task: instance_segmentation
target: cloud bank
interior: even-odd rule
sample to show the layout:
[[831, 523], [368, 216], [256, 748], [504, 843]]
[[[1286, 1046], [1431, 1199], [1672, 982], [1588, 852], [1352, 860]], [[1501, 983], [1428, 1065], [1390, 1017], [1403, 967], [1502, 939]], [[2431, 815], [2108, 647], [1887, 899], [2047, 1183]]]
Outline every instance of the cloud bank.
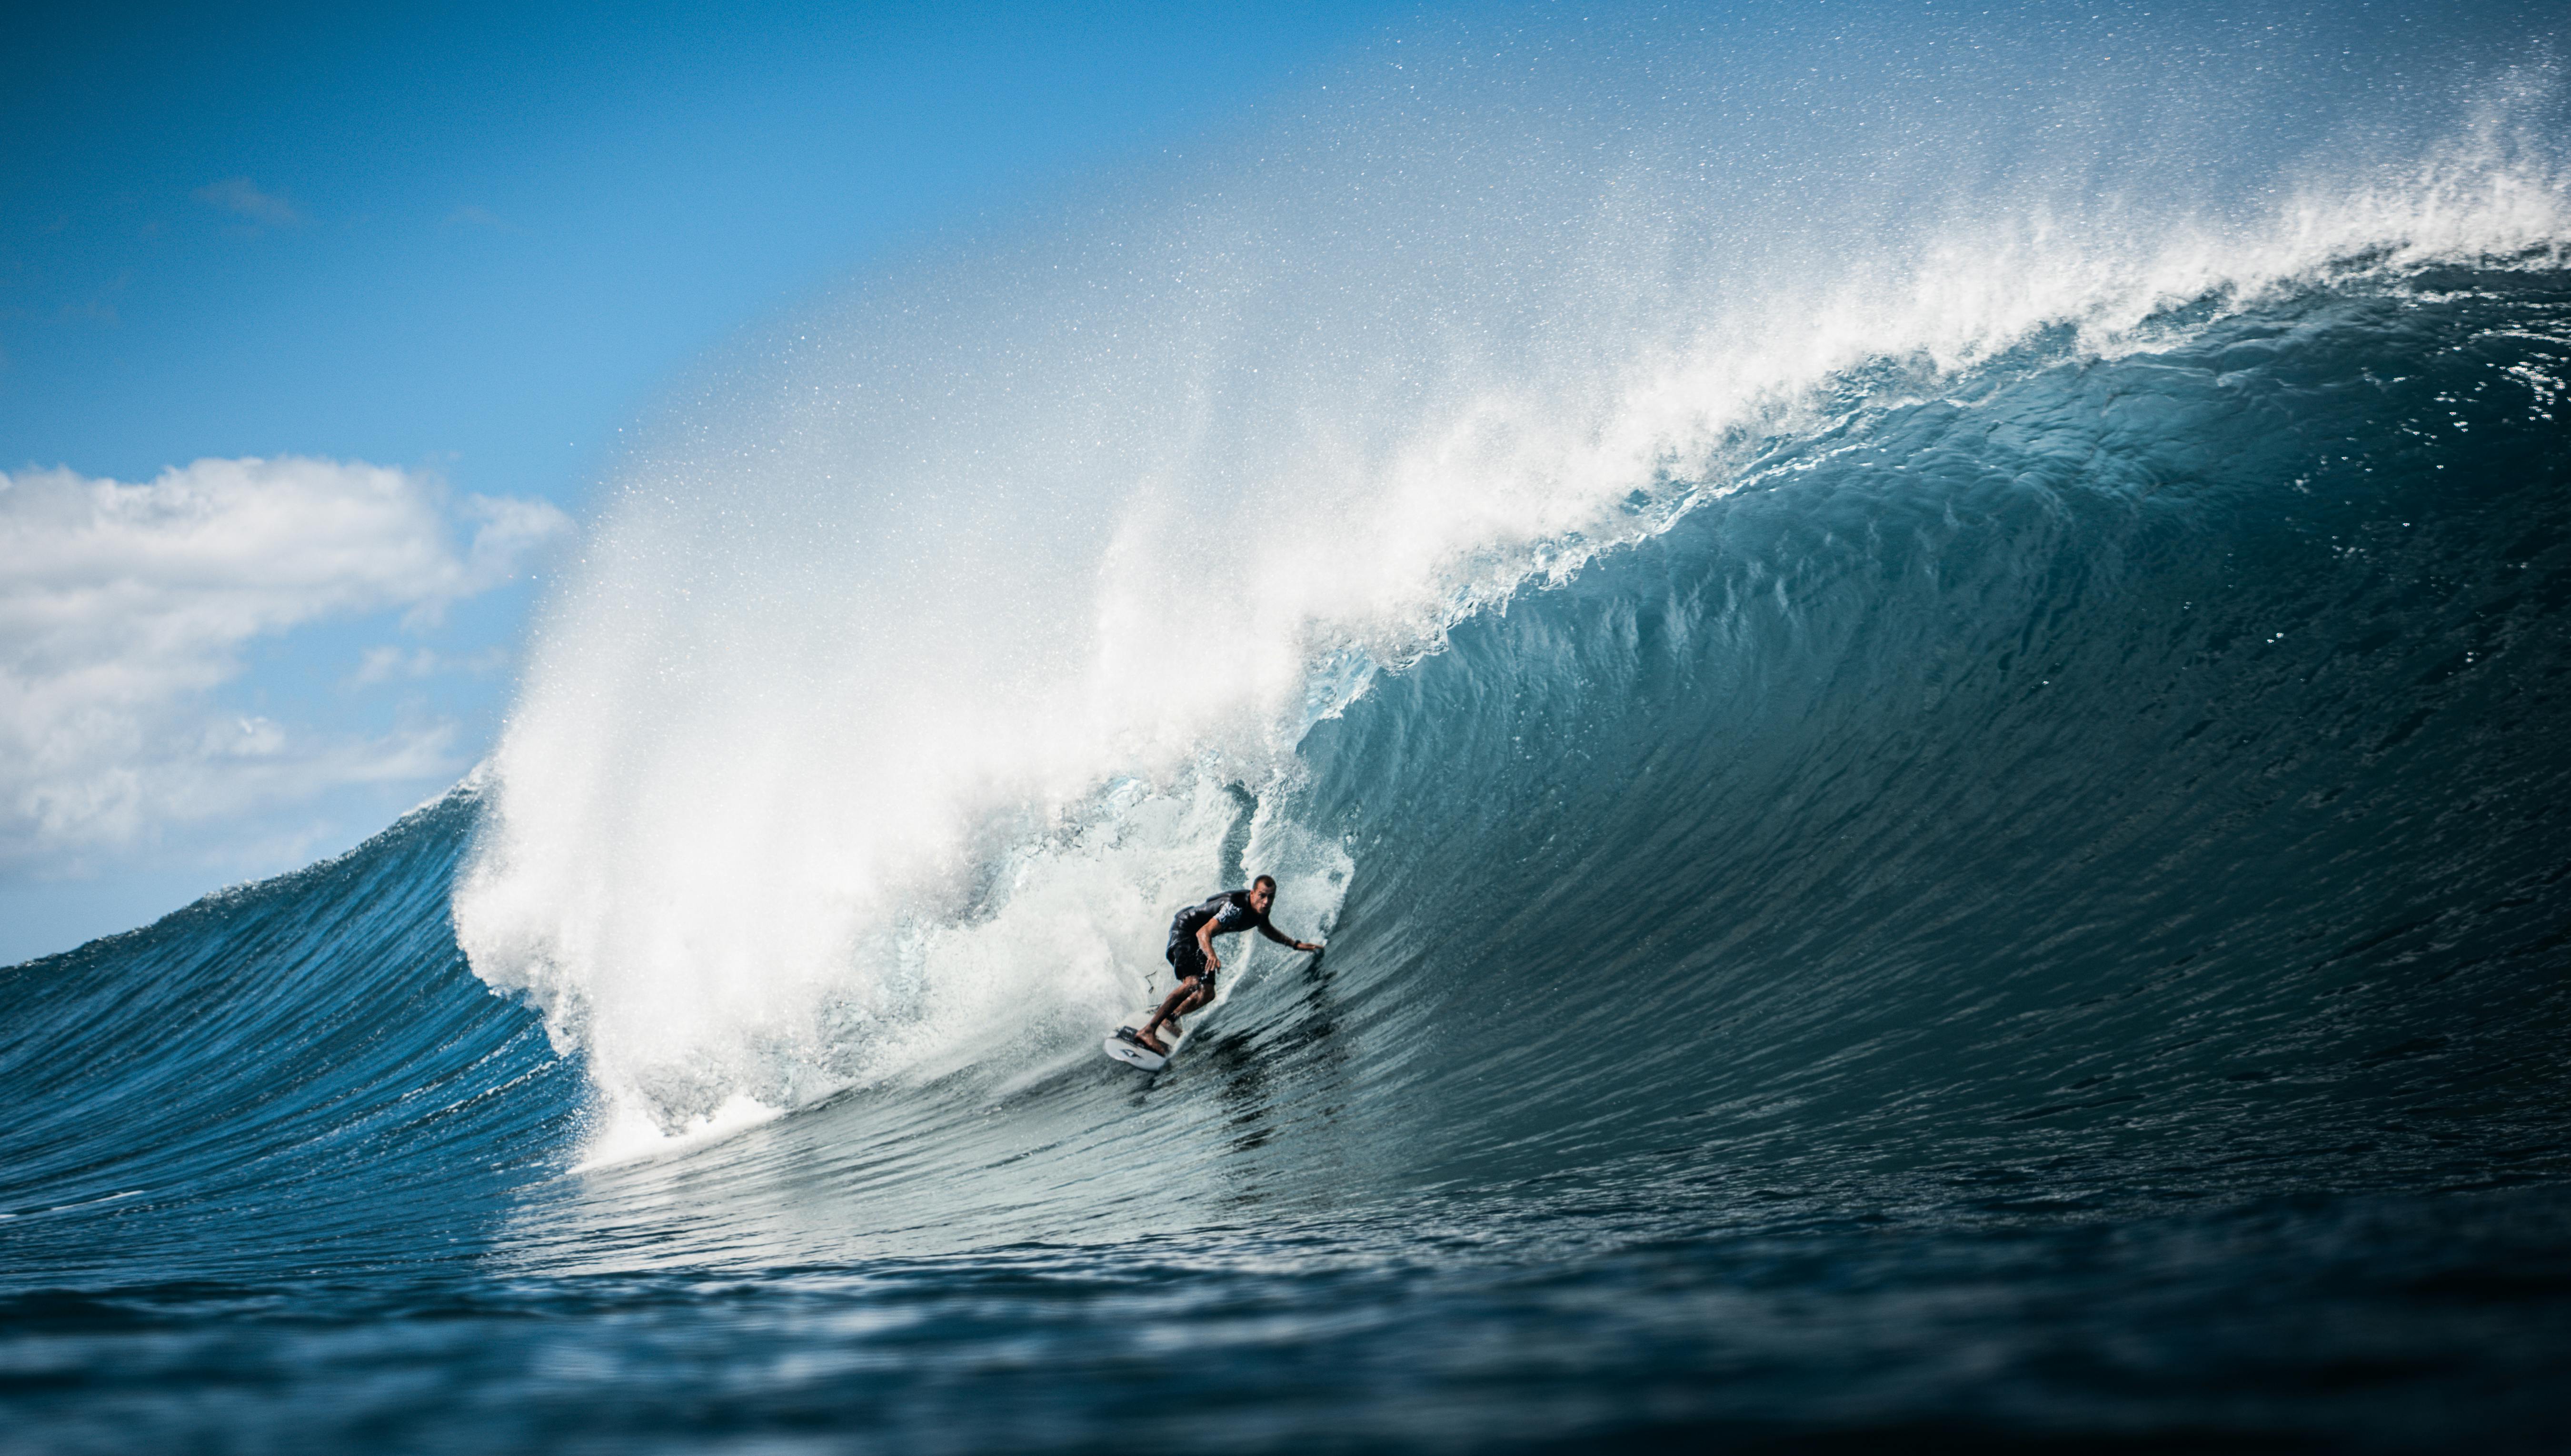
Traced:
[[213, 691], [243, 672], [245, 649], [256, 640], [321, 621], [399, 610], [412, 625], [432, 622], [451, 604], [503, 584], [571, 529], [567, 517], [543, 501], [468, 496], [454, 502], [435, 476], [356, 462], [290, 458], [198, 461], [141, 485], [85, 477], [64, 469], [0, 474], [0, 875], [52, 867], [153, 841], [167, 826], [282, 807], [339, 786], [455, 773], [451, 726], [430, 723], [369, 739], [327, 735], [217, 709]]

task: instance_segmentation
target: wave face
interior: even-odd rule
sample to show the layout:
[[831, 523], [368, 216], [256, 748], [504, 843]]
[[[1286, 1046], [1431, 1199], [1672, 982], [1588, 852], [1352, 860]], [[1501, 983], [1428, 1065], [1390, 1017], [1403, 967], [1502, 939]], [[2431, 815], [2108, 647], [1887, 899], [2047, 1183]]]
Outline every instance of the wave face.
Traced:
[[[0, 978], [0, 1400], [31, 1450], [163, 1437], [201, 1445], [675, 1449], [873, 1437], [927, 1450], [1162, 1445], [1538, 1448], [1612, 1439], [2416, 1447], [2552, 1441], [2571, 1227], [2571, 208], [2542, 77], [2486, 75], [2349, 140], [2370, 91], [2281, 101], [2245, 75], [2344, 41], [2315, 31], [2099, 118], [2137, 83], [2061, 63], [2052, 100], [2000, 99], [2041, 33], [1933, 77], [1941, 111], [1876, 146], [1864, 128], [1927, 103], [1898, 52], [1782, 31], [1768, 69], [1685, 103], [1542, 112], [1608, 67], [1686, 79], [1631, 47], [1493, 79], [1461, 47], [1254, 151], [1268, 161], [1117, 225], [859, 294], [644, 450], [560, 602], [490, 773], [344, 857]], [[1283, 880], [1279, 923], [1331, 944], [1318, 960], [1247, 947], [1186, 1055], [1155, 1080], [1103, 1062], [1097, 1037], [1150, 989], [1169, 911], [1262, 868]], [[1806, 126], [1813, 86], [1850, 101]]]
[[503, 1219], [526, 1181], [566, 1164], [546, 1151], [573, 1135], [585, 1103], [576, 1066], [554, 1057], [534, 1016], [491, 999], [471, 977], [448, 929], [447, 888], [476, 810], [461, 793], [424, 808], [350, 854], [274, 880], [212, 897], [146, 928], [6, 971], [0, 1087], [17, 1113], [0, 1133], [0, 1218], [19, 1286], [48, 1279], [207, 1278], [288, 1262], [390, 1264], [437, 1259], [474, 1227]]
[[[2541, 1147], [2559, 1133], [2553, 1086], [2565, 1003], [2564, 671], [2571, 667], [2565, 437], [2554, 414], [2568, 318], [2559, 274], [2454, 273], [2309, 292], [2211, 324], [2182, 347], [2113, 361], [2009, 360], [1942, 399], [1859, 415], [1758, 463], [1737, 493], [1570, 585], [1457, 631], [1452, 650], [1311, 734], [1309, 814], [1345, 833], [1364, 872], [1344, 910], [1353, 956], [1394, 987], [1447, 1082], [1419, 1076], [1425, 1162], [1455, 1177], [1523, 1176], [1679, 1139], [1771, 1165], [1808, 1158], [1898, 1170], [1979, 1157], [2246, 1165], [2244, 1182], [2461, 1178], [2496, 1146]], [[1546, 1069], [1531, 1082], [1468, 1071], [1515, 1062]]]

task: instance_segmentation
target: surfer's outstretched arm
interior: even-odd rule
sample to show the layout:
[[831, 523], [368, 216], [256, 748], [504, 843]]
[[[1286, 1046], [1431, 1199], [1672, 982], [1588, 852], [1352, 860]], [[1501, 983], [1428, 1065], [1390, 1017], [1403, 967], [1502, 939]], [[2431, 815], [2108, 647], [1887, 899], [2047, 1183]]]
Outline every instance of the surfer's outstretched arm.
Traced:
[[1300, 952], [1317, 952], [1323, 948], [1320, 943], [1307, 943], [1287, 936], [1279, 931], [1273, 925], [1262, 923], [1260, 928], [1267, 938]]

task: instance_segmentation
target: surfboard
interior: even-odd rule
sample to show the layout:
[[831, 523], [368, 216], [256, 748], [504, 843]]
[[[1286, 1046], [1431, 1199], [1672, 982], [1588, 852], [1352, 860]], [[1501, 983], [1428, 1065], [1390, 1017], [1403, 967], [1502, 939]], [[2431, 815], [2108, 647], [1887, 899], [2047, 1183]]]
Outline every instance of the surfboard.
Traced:
[[[1173, 1033], [1166, 1023], [1156, 1035], [1169, 1049], [1168, 1055], [1156, 1054], [1129, 1036], [1146, 1024], [1157, 1009], [1156, 1004], [1129, 1018], [1114, 1032], [1108, 1034], [1104, 1041], [1104, 1049], [1110, 1058], [1147, 1071], [1160, 1071], [1178, 1051], [1186, 1038], [1186, 1032]], [[1203, 1016], [1209, 1008], [1200, 1008], [1195, 1016]]]

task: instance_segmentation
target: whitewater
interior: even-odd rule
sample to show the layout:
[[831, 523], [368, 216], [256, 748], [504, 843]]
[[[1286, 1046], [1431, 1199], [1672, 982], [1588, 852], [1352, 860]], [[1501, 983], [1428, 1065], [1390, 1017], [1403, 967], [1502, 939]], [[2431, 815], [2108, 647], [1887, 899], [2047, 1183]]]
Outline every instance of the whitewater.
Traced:
[[[2558, 19], [2485, 5], [2393, 18], [2193, 10], [2112, 19], [1871, 9], [1422, 22], [1252, 129], [837, 291], [745, 337], [641, 424], [535, 634], [508, 727], [474, 776], [350, 853], [0, 978], [0, 1402], [29, 1449], [265, 1448], [1516, 1448], [1634, 1443], [2553, 1447], [2571, 1275], [2571, 886], [2570, 175]], [[1175, 908], [1264, 871], [1318, 960], [1249, 946], [1187, 1054], [1155, 1079], [1100, 1059], [1099, 1035], [1168, 984], [1161, 935]]]

